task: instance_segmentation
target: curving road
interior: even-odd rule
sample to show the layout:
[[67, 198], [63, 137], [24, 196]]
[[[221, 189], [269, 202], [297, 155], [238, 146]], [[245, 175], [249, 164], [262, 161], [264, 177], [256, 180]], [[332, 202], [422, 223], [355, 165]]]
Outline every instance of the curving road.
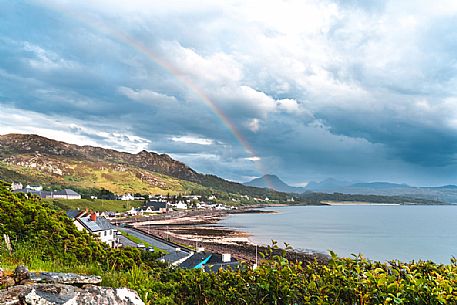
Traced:
[[[163, 250], [169, 253], [175, 252], [176, 247], [169, 244], [163, 242], [149, 235], [144, 234], [132, 229], [123, 227], [124, 228], [117, 228], [117, 229], [132, 235], [150, 244], [153, 246]], [[184, 249], [181, 250], [186, 252], [188, 252]]]

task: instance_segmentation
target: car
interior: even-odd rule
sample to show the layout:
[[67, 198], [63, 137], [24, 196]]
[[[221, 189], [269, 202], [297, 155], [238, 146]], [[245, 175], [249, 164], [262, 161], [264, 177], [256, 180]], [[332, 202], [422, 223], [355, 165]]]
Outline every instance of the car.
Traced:
[[137, 244], [137, 248], [145, 248], [145, 245], [143, 244]]
[[155, 249], [151, 247], [147, 247], [145, 250], [149, 252], [154, 252], [155, 250]]

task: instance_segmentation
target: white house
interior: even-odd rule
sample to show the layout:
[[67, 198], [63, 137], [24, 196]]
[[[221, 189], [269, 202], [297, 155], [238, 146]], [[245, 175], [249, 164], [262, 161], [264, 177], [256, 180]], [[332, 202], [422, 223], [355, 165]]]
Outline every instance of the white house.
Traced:
[[177, 209], [186, 210], [187, 208], [187, 204], [185, 202], [181, 201], [178, 201], [180, 202], [174, 204], [173, 207]]
[[87, 212], [73, 211], [68, 211], [67, 215], [74, 220], [74, 223], [80, 231], [85, 230], [94, 235], [103, 242], [107, 243], [111, 247], [116, 246], [116, 236], [114, 226], [104, 217], [99, 217], [93, 212], [87, 214]]
[[122, 200], [135, 200], [135, 197], [131, 194], [130, 193], [122, 195], [119, 199]]
[[12, 182], [11, 187], [11, 189], [12, 191], [19, 190], [23, 189], [23, 187], [22, 183], [18, 182]]
[[40, 185], [28, 185], [27, 184], [26, 189], [37, 191], [38, 191], [38, 192], [43, 190], [43, 187]]
[[139, 213], [138, 212], [133, 206], [128, 212], [127, 210], [127, 214], [130, 216], [135, 216]]

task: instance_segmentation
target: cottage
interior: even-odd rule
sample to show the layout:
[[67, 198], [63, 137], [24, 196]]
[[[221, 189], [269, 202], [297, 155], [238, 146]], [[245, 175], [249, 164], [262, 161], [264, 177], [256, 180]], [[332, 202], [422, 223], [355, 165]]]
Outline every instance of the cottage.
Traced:
[[128, 211], [127, 212], [128, 216], [136, 216], [138, 213], [138, 211], [133, 207]]
[[80, 231], [85, 230], [94, 235], [102, 241], [109, 245], [111, 247], [116, 247], [116, 240], [115, 227], [104, 217], [99, 217], [93, 212], [87, 213], [87, 211], [83, 212], [73, 210], [67, 212], [67, 216], [73, 219], [75, 225]]
[[120, 200], [125, 200], [123, 201], [131, 200], [135, 200], [135, 198], [132, 194], [128, 193], [129, 194], [125, 194], [119, 197]]
[[183, 268], [190, 269], [202, 269], [207, 272], [216, 272], [220, 269], [232, 268], [233, 270], [239, 266], [239, 262], [235, 259], [229, 254], [207, 253], [209, 252], [197, 252], [182, 262], [179, 266]]
[[81, 199], [81, 195], [70, 189], [63, 189], [65, 190], [56, 191], [52, 193], [52, 198], [61, 199], [67, 199], [71, 200], [76, 199]]
[[23, 189], [23, 187], [22, 183], [18, 182], [12, 182], [11, 187], [11, 189], [12, 191], [19, 190]]
[[43, 189], [44, 188], [40, 185], [28, 185], [27, 184], [26, 189], [37, 191], [42, 191]]
[[182, 201], [180, 201], [172, 205], [173, 207], [173, 208], [181, 210], [186, 210], [188, 207], [186, 203]]
[[173, 266], [176, 266], [182, 263], [193, 255], [193, 252], [184, 251], [179, 248], [176, 248], [175, 251], [171, 251], [171, 252], [165, 255], [160, 258], [160, 261], [167, 263]]
[[169, 206], [167, 202], [153, 201], [149, 201], [145, 203], [143, 207], [141, 207], [140, 211], [144, 213], [154, 213], [152, 212], [164, 213], [168, 212], [170, 210]]

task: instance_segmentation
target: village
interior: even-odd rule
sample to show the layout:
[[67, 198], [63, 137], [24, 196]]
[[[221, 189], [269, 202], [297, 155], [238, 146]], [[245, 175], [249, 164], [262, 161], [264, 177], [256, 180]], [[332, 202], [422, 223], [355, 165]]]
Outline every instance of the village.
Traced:
[[[125, 201], [143, 201], [142, 206], [132, 207], [123, 211], [94, 210], [84, 209], [67, 210], [66, 214], [79, 230], [85, 230], [110, 247], [135, 247], [145, 251], [159, 251], [163, 253], [159, 260], [174, 266], [185, 268], [201, 268], [207, 271], [215, 271], [221, 268], [235, 268], [239, 261], [226, 251], [209, 251], [203, 247], [202, 236], [191, 235], [189, 239], [174, 238], [181, 242], [171, 241], [172, 231], [169, 227], [179, 225], [180, 220], [195, 217], [199, 220], [195, 223], [199, 224], [202, 216], [211, 218], [215, 215], [219, 215], [238, 209], [233, 206], [216, 203], [216, 196], [212, 195], [204, 198], [199, 195], [164, 196], [159, 194], [151, 195], [147, 198], [135, 196], [131, 194], [116, 195], [116, 200]], [[52, 191], [46, 190], [40, 185], [24, 185], [19, 182], [13, 182], [10, 187], [14, 193], [24, 193], [38, 196], [44, 199], [75, 200], [81, 199], [81, 195], [71, 189], [56, 190]], [[98, 200], [93, 196], [91, 200]]]

